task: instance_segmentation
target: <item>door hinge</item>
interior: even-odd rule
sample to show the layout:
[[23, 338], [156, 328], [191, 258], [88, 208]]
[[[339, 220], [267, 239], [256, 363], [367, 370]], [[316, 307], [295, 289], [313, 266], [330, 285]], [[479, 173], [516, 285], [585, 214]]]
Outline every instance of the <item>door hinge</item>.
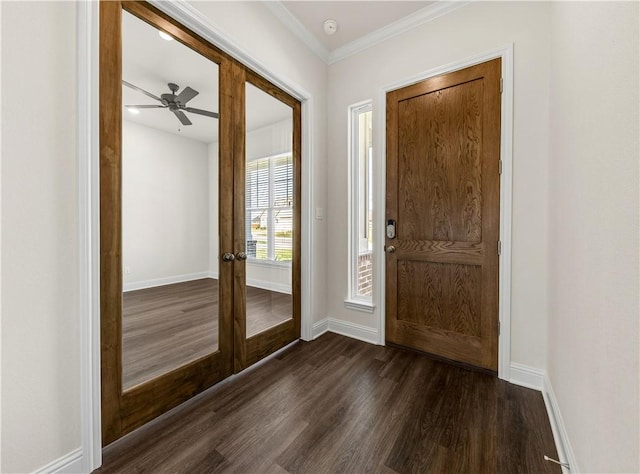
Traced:
[[503, 78], [500, 78], [500, 92], [502, 95], [503, 91]]
[[499, 160], [499, 174], [501, 175], [503, 171], [503, 164], [502, 160]]
[[500, 257], [501, 254], [501, 241], [498, 241], [497, 244], [497, 252]]
[[499, 320], [498, 322], [498, 335], [502, 334], [501, 333], [501, 324]]

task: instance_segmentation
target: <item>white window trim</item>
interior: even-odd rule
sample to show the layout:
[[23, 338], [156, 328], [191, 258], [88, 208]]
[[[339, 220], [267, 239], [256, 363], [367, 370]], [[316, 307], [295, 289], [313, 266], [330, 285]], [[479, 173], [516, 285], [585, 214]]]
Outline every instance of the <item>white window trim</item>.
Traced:
[[[356, 127], [359, 114], [372, 110], [372, 100], [367, 100], [348, 106], [348, 147], [349, 153], [348, 168], [348, 282], [347, 297], [344, 302], [345, 308], [371, 314], [374, 312], [373, 295], [366, 297], [357, 294], [358, 276], [358, 257], [360, 253], [359, 224], [358, 191], [359, 185], [358, 140], [354, 133], [354, 127]], [[375, 271], [373, 274], [375, 279]]]

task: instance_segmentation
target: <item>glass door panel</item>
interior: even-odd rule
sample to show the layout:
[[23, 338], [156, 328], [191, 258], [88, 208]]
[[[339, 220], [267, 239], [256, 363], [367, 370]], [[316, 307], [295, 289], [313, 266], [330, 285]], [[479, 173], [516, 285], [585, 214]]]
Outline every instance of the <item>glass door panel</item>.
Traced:
[[125, 11], [122, 16], [122, 263], [123, 277], [122, 316], [122, 383], [125, 391], [218, 351], [218, 224], [218, 65], [156, 28]]
[[248, 82], [245, 89], [246, 105], [246, 125], [245, 206], [246, 268], [246, 338], [251, 337], [293, 318], [292, 283], [294, 178], [293, 167], [293, 112], [292, 108]]

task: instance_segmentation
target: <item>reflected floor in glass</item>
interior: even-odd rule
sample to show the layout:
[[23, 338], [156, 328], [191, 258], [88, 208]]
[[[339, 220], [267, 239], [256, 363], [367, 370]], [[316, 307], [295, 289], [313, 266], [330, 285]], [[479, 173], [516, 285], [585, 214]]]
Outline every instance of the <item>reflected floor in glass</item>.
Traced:
[[[216, 351], [218, 347], [218, 280], [210, 278], [127, 292], [123, 293], [123, 388], [126, 390]], [[292, 299], [290, 295], [251, 287], [247, 287], [247, 334], [250, 336], [291, 318]]]

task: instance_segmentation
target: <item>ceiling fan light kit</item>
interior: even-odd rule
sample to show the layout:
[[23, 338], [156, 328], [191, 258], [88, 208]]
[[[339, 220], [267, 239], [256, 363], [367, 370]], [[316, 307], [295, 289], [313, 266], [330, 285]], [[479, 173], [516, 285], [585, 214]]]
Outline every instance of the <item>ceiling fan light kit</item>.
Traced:
[[176, 83], [167, 83], [168, 87], [171, 92], [162, 94], [159, 97], [143, 89], [123, 80], [122, 84], [143, 94], [161, 103], [163, 105], [125, 105], [128, 111], [134, 114], [140, 113], [140, 109], [147, 108], [163, 108], [167, 109], [174, 114], [183, 125], [193, 125], [184, 112], [188, 112], [213, 118], [219, 118], [218, 113], [191, 107], [187, 107], [187, 103], [200, 93], [188, 86], [183, 89], [180, 93], [176, 95], [180, 88]]

